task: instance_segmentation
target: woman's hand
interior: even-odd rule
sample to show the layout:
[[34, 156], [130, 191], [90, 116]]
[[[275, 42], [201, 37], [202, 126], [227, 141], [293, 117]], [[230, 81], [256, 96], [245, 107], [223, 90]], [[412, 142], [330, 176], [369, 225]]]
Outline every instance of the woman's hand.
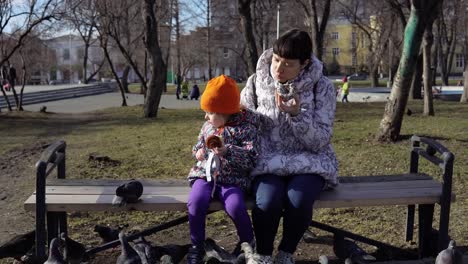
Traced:
[[198, 150], [197, 149], [196, 156], [195, 154], [197, 160], [199, 161], [203, 161], [205, 158], [205, 150], [206, 149], [202, 148]]
[[226, 154], [227, 150], [228, 149], [224, 146], [220, 147], [216, 147], [211, 150], [217, 155], [220, 156], [224, 156]]
[[297, 116], [300, 112], [300, 102], [299, 97], [298, 95], [294, 95], [293, 99], [287, 100], [286, 100], [280, 95], [275, 91], [275, 100], [276, 104], [280, 110], [280, 111], [288, 113], [292, 116]]

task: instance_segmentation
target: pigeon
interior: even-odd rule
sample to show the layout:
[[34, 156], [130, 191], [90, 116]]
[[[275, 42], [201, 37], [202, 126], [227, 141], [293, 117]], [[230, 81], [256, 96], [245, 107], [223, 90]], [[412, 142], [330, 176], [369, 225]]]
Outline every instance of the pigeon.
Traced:
[[354, 242], [336, 234], [335, 233], [333, 244], [333, 250], [335, 254], [338, 258], [343, 259], [350, 258], [353, 263], [366, 263], [376, 260], [375, 258], [367, 253]]
[[143, 187], [142, 183], [136, 180], [132, 180], [128, 182], [119, 186], [116, 190], [116, 195], [111, 203], [115, 206], [120, 206], [118, 207], [124, 206], [128, 203], [134, 203], [138, 202], [143, 192]]
[[307, 230], [304, 232], [302, 239], [303, 237], [304, 242], [308, 243], [312, 243], [317, 240], [317, 238], [316, 234], [312, 233], [309, 229], [305, 229]]
[[409, 116], [413, 115], [412, 114], [412, 110], [408, 108], [407, 109], [406, 114]]
[[129, 225], [121, 226], [120, 226], [116, 229], [112, 228], [108, 226], [99, 225], [95, 225], [94, 230], [95, 233], [96, 231], [101, 238], [104, 244], [105, 243], [106, 243], [120, 239], [119, 238], [119, 234], [122, 229]]
[[319, 258], [318, 262], [321, 264], [328, 264], [329, 262], [328, 257], [324, 255], [320, 255], [322, 256], [319, 256]]
[[59, 242], [56, 237], [51, 240], [49, 251], [49, 255], [47, 261], [43, 263], [46, 264], [66, 264], [66, 263], [62, 255], [59, 250]]
[[26, 254], [35, 244], [35, 230], [34, 230], [27, 233], [13, 237], [10, 241], [5, 242], [4, 244], [0, 246], [0, 259], [5, 258], [13, 258], [20, 261], [22, 256]]
[[64, 244], [63, 252], [63, 256], [66, 261], [71, 264], [78, 264], [85, 260], [86, 258], [86, 247], [82, 244], [68, 237], [65, 232], [61, 232], [60, 237], [61, 239]]
[[183, 258], [184, 258], [188, 251], [191, 246], [191, 244], [179, 245], [172, 244], [168, 244], [168, 245], [161, 246], [157, 246], [153, 247], [157, 255], [162, 256], [166, 255], [170, 256], [174, 264], [175, 263], [180, 263]]
[[118, 258], [116, 264], [142, 264], [141, 258], [140, 257], [136, 251], [132, 248], [128, 242], [126, 237], [123, 232], [119, 232], [119, 238], [121, 245], [121, 253]]
[[241, 245], [241, 248], [244, 253], [245, 263], [247, 263], [250, 261], [248, 260], [253, 260], [254, 256], [254, 252], [252, 247], [249, 243], [245, 242], [244, 241]]
[[237, 261], [237, 257], [233, 255], [228, 252], [223, 248], [217, 245], [215, 241], [211, 238], [207, 238], [204, 243], [204, 247], [206, 254], [207, 259], [215, 259], [223, 263], [236, 263]]
[[443, 250], [437, 255], [436, 259], [435, 264], [462, 264], [463, 262], [463, 257], [461, 252], [456, 249], [456, 244], [454, 240], [451, 240], [449, 243], [448, 248]]
[[163, 255], [160, 259], [160, 264], [174, 264], [174, 263], [171, 256], [167, 255]]
[[155, 263], [158, 258], [155, 250], [153, 250], [151, 243], [147, 241], [144, 237], [141, 237], [134, 241], [134, 245], [133, 247], [140, 257], [143, 264]]

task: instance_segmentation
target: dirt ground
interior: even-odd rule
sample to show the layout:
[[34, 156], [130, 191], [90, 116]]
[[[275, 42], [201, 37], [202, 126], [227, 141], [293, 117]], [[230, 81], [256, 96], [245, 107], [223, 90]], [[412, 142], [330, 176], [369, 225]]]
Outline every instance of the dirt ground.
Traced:
[[[40, 157], [41, 152], [47, 147], [47, 143], [39, 142], [33, 145], [19, 149], [15, 149], [0, 158], [1, 175], [0, 180], [0, 207], [3, 212], [0, 221], [0, 245], [17, 235], [34, 229], [34, 219], [33, 215], [24, 211], [23, 203], [34, 190], [35, 182], [34, 164]], [[317, 236], [313, 243], [300, 242], [295, 257], [297, 263], [316, 263], [320, 255], [328, 255], [332, 263], [343, 263], [334, 256], [332, 245], [332, 235], [318, 230], [311, 229]], [[230, 251], [234, 249], [237, 242], [237, 238], [234, 227], [229, 219], [221, 221], [217, 220], [217, 225], [210, 224], [210, 215], [207, 221], [207, 237], [211, 237], [220, 245]], [[187, 223], [167, 230], [146, 238], [154, 244], [163, 245], [171, 243], [176, 244], [182, 244], [189, 243], [188, 228]], [[92, 242], [88, 245], [82, 241], [88, 247], [97, 245], [95, 241], [99, 241], [89, 224], [78, 225], [72, 226], [69, 230], [71, 234], [85, 232], [85, 236], [78, 236]], [[119, 247], [99, 253], [92, 258], [88, 263], [114, 263], [120, 252]], [[80, 220], [76, 218], [87, 218], [90, 214], [75, 214], [70, 216], [70, 222]], [[141, 230], [140, 226], [134, 226], [130, 221], [127, 232], [134, 230]], [[0, 263], [13, 263], [13, 259], [3, 259]], [[86, 239], [93, 236], [95, 239]], [[383, 260], [389, 256], [383, 256]]]

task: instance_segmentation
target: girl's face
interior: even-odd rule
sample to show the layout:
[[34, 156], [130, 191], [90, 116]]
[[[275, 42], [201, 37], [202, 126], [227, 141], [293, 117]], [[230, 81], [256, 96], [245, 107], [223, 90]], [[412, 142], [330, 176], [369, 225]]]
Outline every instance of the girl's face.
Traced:
[[229, 115], [221, 114], [217, 113], [205, 112], [205, 120], [207, 121], [213, 126], [217, 128], [223, 127], [227, 121]]
[[276, 54], [273, 54], [272, 61], [272, 70], [273, 78], [278, 81], [282, 83], [286, 82], [293, 79], [298, 76], [300, 72], [309, 62], [307, 59], [302, 65], [299, 59], [287, 59], [283, 58]]

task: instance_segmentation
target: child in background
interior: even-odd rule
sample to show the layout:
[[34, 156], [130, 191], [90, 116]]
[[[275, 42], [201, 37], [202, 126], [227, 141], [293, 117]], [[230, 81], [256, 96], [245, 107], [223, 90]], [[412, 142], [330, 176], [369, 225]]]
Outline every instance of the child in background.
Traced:
[[342, 93], [343, 97], [342, 98], [342, 102], [343, 104], [346, 100], [346, 103], [349, 103], [348, 99], [349, 89], [349, 83], [346, 75], [343, 79], [343, 84], [341, 88]]
[[[240, 242], [246, 242], [253, 243], [254, 236], [251, 221], [244, 200], [244, 193], [250, 189], [252, 178], [249, 172], [254, 167], [257, 155], [256, 148], [257, 127], [253, 124], [258, 124], [257, 116], [249, 110], [240, 110], [240, 93], [235, 81], [224, 75], [209, 80], [200, 101], [201, 109], [205, 111], [205, 122], [202, 127], [199, 135], [197, 144], [193, 147], [193, 154], [197, 161], [196, 165], [191, 169], [188, 178], [192, 187], [188, 201], [189, 223], [192, 245], [187, 256], [187, 263], [193, 264], [202, 263], [204, 254], [205, 228], [206, 216], [211, 199], [217, 199], [222, 203], [226, 212], [235, 224]], [[215, 169], [211, 164], [213, 160], [217, 160]], [[214, 146], [206, 140], [215, 142]]]

